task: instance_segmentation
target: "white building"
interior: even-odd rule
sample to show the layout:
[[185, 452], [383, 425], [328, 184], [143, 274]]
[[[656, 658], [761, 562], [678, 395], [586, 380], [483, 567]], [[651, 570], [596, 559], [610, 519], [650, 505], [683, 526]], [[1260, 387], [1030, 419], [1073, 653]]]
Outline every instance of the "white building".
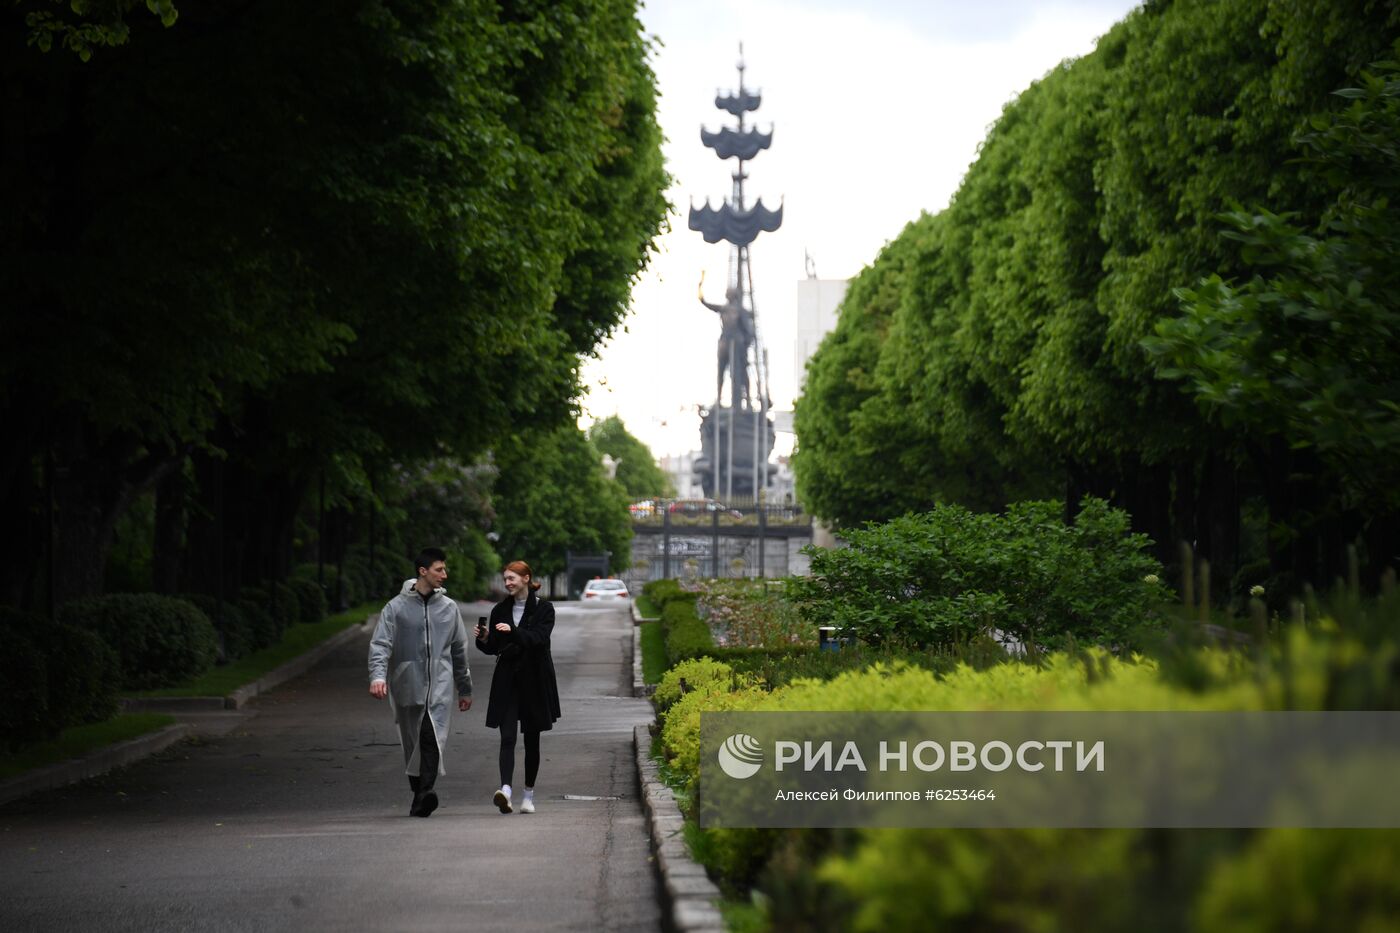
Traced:
[[[816, 277], [809, 260], [809, 277], [798, 281], [797, 328], [794, 362], [799, 394], [805, 382], [806, 364], [814, 354], [826, 334], [833, 330], [837, 322], [837, 309], [847, 293], [848, 280], [821, 279]], [[834, 547], [837, 541], [824, 525], [818, 523], [813, 527], [813, 543], [820, 547]], [[789, 466], [786, 470], [786, 481], [795, 493], [795, 485]], [[787, 413], [787, 429], [792, 430], [791, 414]]]
[[675, 456], [663, 456], [658, 461], [658, 465], [670, 478], [676, 490], [678, 498], [704, 498], [703, 488], [694, 479], [694, 461], [701, 453], [694, 451]]
[[[797, 300], [796, 338], [794, 348], [794, 372], [797, 380], [799, 396], [805, 381], [805, 367], [827, 333], [834, 329], [837, 321], [837, 310], [847, 291], [848, 280], [822, 279], [811, 276], [797, 282]], [[789, 455], [794, 447], [792, 411], [774, 411], [774, 427], [779, 436], [776, 450], [781, 456]]]
[[835, 327], [837, 319], [837, 308], [847, 292], [848, 280], [809, 278], [798, 281], [797, 322], [797, 333], [794, 351], [794, 372], [798, 381], [799, 393], [805, 380], [805, 366], [816, 350], [824, 336]]

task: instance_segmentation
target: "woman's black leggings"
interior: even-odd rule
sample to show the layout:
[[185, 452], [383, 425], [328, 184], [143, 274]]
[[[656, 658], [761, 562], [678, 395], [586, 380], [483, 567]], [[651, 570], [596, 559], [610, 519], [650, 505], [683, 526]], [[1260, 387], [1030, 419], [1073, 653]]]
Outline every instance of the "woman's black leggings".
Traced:
[[[518, 722], [513, 718], [500, 725], [501, 741], [499, 757], [499, 767], [502, 785], [510, 785], [513, 773]], [[525, 786], [533, 788], [538, 773], [540, 762], [540, 731], [523, 730], [525, 753]]]

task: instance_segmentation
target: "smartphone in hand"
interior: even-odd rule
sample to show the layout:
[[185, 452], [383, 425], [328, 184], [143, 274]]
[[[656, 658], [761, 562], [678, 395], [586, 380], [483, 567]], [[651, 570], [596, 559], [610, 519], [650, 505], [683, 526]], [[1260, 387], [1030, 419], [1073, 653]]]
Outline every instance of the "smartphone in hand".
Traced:
[[483, 640], [489, 635], [488, 621], [488, 617], [478, 617], [475, 637]]

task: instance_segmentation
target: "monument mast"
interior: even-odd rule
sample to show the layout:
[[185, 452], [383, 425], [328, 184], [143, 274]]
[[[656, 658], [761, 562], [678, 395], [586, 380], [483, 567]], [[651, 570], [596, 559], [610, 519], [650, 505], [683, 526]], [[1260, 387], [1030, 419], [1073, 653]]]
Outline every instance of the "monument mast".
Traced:
[[[736, 159], [731, 196], [717, 209], [707, 200], [703, 208], [690, 207], [689, 229], [701, 232], [706, 242], [731, 244], [725, 304], [713, 304], [704, 300], [702, 276], [701, 302], [720, 315], [722, 332], [717, 350], [716, 403], [702, 422], [702, 458], [696, 469], [707, 496], [733, 498], [736, 482], [736, 455], [753, 467], [737, 477], [756, 498], [767, 483], [767, 462], [773, 439], [768, 415], [770, 404], [765, 353], [758, 335], [749, 247], [760, 232], [775, 232], [782, 223], [782, 205], [774, 212], [763, 205], [761, 198], [750, 208], [745, 196], [746, 163], [771, 145], [772, 129], [765, 133], [747, 124], [746, 115], [758, 109], [762, 96], [747, 89], [744, 82], [745, 65], [740, 45], [738, 90], [730, 94], [717, 94], [714, 105], [737, 119], [737, 126], [725, 126], [714, 133], [701, 127], [701, 141], [722, 160]], [[723, 387], [726, 370], [730, 380], [729, 407], [723, 406]], [[754, 375], [754, 398], [750, 398], [750, 366]]]

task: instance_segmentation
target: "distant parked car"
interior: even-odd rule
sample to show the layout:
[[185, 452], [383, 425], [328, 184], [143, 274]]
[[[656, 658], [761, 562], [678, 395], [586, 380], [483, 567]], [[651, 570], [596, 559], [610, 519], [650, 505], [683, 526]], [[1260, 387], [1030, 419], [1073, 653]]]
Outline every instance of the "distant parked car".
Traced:
[[657, 503], [651, 499], [646, 499], [629, 504], [629, 511], [634, 518], [644, 518], [649, 517], [657, 512]]
[[715, 499], [677, 499], [670, 504], [669, 511], [674, 514], [695, 515], [704, 515], [717, 512], [737, 518], [742, 518], [742, 513], [737, 510], [731, 509]]
[[590, 581], [585, 585], [582, 595], [582, 600], [607, 601], [627, 600], [631, 597], [624, 581], [613, 579], [596, 579]]

